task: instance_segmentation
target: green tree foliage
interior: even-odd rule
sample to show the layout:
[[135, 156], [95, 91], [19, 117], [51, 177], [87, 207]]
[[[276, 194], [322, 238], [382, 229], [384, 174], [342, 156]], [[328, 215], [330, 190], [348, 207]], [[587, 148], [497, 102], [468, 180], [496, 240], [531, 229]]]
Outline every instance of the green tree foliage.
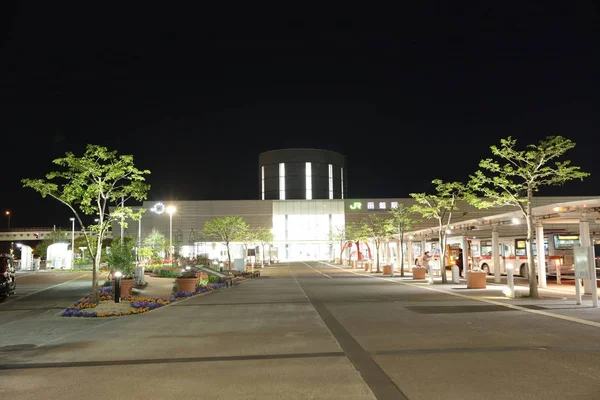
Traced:
[[[23, 186], [32, 188], [44, 198], [48, 196], [67, 206], [73, 213], [80, 226], [92, 255], [93, 271], [92, 300], [98, 302], [98, 269], [102, 256], [102, 243], [106, 233], [115, 222], [126, 228], [128, 218], [137, 222], [143, 213], [124, 206], [127, 200], [134, 199], [138, 201], [145, 200], [150, 187], [143, 177], [151, 171], [135, 168], [132, 155], [117, 155], [116, 151], [110, 151], [105, 147], [89, 144], [81, 157], [67, 151], [65, 157], [52, 160], [59, 170], [47, 173], [44, 179], [22, 179]], [[82, 220], [83, 215], [94, 216], [99, 220], [95, 225], [85, 226]], [[108, 209], [111, 205], [115, 206], [112, 212]]]
[[578, 179], [582, 180], [591, 174], [581, 171], [580, 167], [571, 165], [571, 160], [560, 161], [561, 157], [568, 151], [576, 147], [574, 142], [561, 136], [549, 136], [535, 144], [530, 144], [521, 149], [516, 149], [517, 141], [511, 137], [501, 139], [500, 146], [490, 146], [491, 151], [494, 158], [488, 158], [480, 161], [479, 165], [480, 169], [470, 176], [469, 189], [475, 193], [482, 194], [481, 198], [472, 197], [470, 203], [480, 209], [492, 207], [513, 206], [517, 207], [520, 211], [527, 224], [527, 249], [529, 272], [530, 297], [538, 297], [537, 283], [535, 267], [532, 257], [532, 243], [534, 224], [532, 209], [533, 195], [545, 186], [559, 186], [571, 180]]
[[[332, 242], [336, 242], [339, 244], [340, 248], [340, 252], [342, 252], [343, 245], [346, 240], [346, 228], [344, 227], [340, 227], [338, 226], [333, 230], [329, 232], [329, 240]], [[343, 255], [344, 254], [340, 253], [340, 264], [342, 261]]]
[[[400, 244], [400, 254], [398, 254], [400, 261], [401, 271], [400, 275], [404, 278], [404, 248], [405, 234], [412, 229], [415, 223], [420, 222], [419, 220], [415, 219], [415, 211], [413, 207], [408, 207], [400, 203], [397, 208], [393, 208], [389, 210], [391, 217], [388, 221], [389, 229], [398, 236]], [[392, 269], [392, 277], [394, 274], [394, 269]]]
[[[354, 221], [346, 223], [345, 230], [345, 237], [347, 242], [357, 243], [366, 241], [369, 238], [370, 232], [369, 228], [363, 219], [360, 221]], [[361, 250], [357, 249], [359, 252]]]
[[419, 213], [424, 219], [435, 219], [438, 223], [438, 236], [440, 247], [440, 267], [442, 270], [442, 283], [447, 283], [447, 279], [443, 264], [445, 259], [447, 238], [447, 231], [449, 230], [452, 219], [453, 213], [458, 211], [458, 202], [465, 200], [471, 196], [463, 183], [457, 182], [444, 182], [438, 178], [432, 181], [436, 193], [432, 194], [422, 193], [411, 193], [410, 196], [414, 198], [417, 203], [412, 206], [413, 212]]
[[374, 214], [369, 214], [365, 219], [364, 217], [363, 225], [366, 231], [366, 236], [372, 240], [375, 246], [376, 254], [376, 272], [380, 273], [380, 253], [381, 245], [387, 241], [392, 236], [393, 232], [390, 228], [388, 219]]
[[128, 236], [124, 236], [122, 244], [120, 238], [115, 238], [111, 241], [110, 248], [107, 255], [107, 261], [111, 269], [121, 271], [121, 272], [125, 278], [132, 278], [135, 265], [135, 258], [134, 249], [136, 244], [133, 237]]
[[231, 268], [231, 264], [230, 243], [236, 241], [243, 241], [249, 228], [249, 226], [243, 218], [238, 216], [223, 216], [206, 221], [204, 225], [203, 236], [208, 239], [216, 239], [226, 245], [228, 258], [228, 268]]
[[254, 230], [253, 229], [253, 233], [255, 241], [261, 245], [262, 262], [263, 266], [265, 262], [265, 246], [271, 246], [274, 240], [274, 236], [271, 229], [266, 228], [262, 227]]
[[[143, 243], [145, 248], [151, 249], [150, 257], [153, 259], [160, 257], [160, 252], [165, 252], [168, 246], [167, 240], [163, 234], [157, 229], [153, 228], [149, 235], [144, 239]], [[144, 252], [144, 254], [148, 254]]]

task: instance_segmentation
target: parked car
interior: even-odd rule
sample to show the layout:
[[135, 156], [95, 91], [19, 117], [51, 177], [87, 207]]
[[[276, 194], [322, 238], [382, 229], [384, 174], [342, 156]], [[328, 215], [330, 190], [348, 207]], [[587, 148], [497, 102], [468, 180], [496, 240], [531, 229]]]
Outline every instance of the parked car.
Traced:
[[16, 289], [16, 277], [14, 263], [12, 256], [3, 254], [0, 257], [0, 300], [4, 300], [8, 296], [14, 294]]

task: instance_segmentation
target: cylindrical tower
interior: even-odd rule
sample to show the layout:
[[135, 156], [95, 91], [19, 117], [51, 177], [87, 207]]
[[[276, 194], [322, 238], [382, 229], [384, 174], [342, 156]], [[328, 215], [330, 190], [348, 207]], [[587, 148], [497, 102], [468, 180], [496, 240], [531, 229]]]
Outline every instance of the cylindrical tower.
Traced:
[[268, 151], [259, 154], [259, 190], [260, 198], [264, 200], [333, 199], [344, 199], [347, 193], [346, 166], [346, 158], [342, 154], [327, 150], [303, 148], [294, 148]]

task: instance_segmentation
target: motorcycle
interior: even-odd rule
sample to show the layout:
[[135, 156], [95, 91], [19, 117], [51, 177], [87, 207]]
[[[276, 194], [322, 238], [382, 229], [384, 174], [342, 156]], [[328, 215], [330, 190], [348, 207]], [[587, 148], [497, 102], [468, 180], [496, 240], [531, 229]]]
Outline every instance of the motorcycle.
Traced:
[[4, 254], [0, 255], [0, 300], [3, 300], [10, 295], [14, 294], [16, 290], [16, 277], [14, 263], [12, 256]]

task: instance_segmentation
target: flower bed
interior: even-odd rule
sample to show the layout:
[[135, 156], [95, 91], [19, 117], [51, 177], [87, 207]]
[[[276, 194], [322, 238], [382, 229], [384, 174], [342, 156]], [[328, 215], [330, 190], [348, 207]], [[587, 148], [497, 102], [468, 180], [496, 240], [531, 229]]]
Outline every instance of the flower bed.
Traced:
[[[99, 304], [92, 302], [91, 294], [82, 298], [64, 310], [60, 315], [66, 317], [106, 317], [127, 315], [140, 314], [171, 303], [175, 301], [174, 297], [169, 299], [151, 298], [134, 298], [130, 296], [123, 297], [121, 302], [129, 303], [129, 308], [122, 309], [122, 305], [120, 311], [105, 311], [99, 312], [95, 309]], [[104, 287], [99, 289], [99, 301], [109, 302], [114, 299], [112, 287]]]
[[[114, 310], [99, 312], [93, 309], [100, 305], [93, 302], [90, 294], [80, 299], [62, 312], [60, 316], [69, 317], [107, 317], [129, 315], [140, 314], [172, 303], [178, 300], [224, 287], [227, 283], [209, 283], [205, 285], [198, 286], [194, 292], [175, 292], [172, 297], [168, 299], [154, 298], [136, 298], [129, 296], [121, 298], [121, 303], [114, 303], [119, 305], [119, 311]], [[100, 302], [111, 302], [114, 300], [112, 287], [103, 287], [99, 289], [99, 298]]]
[[209, 284], [197, 286], [195, 291], [193, 292], [174, 292], [173, 295], [174, 298], [185, 298], [193, 296], [198, 294], [207, 292], [224, 287], [228, 284], [225, 283], [207, 283]]

